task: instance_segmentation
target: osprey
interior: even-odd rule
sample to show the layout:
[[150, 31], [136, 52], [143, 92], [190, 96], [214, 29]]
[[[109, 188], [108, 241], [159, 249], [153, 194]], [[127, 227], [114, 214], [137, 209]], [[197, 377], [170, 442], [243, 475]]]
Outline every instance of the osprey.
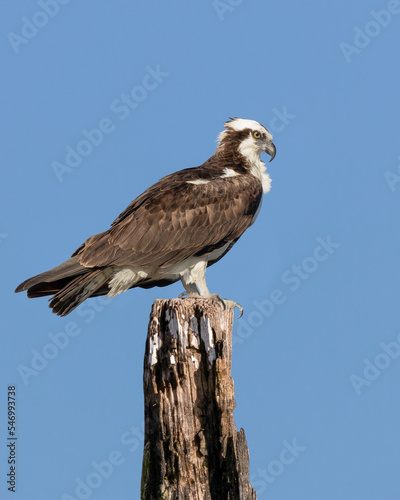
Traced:
[[235, 118], [225, 123], [224, 129], [219, 135], [215, 154], [200, 166], [179, 171], [166, 176], [139, 196], [118, 216], [109, 229], [88, 239], [72, 254], [71, 258], [55, 268], [24, 281], [17, 287], [16, 292], [26, 291], [29, 298], [51, 295], [50, 306], [53, 312], [61, 316], [67, 315], [87, 298], [104, 295], [113, 297], [134, 287], [150, 288], [156, 286], [166, 286], [180, 279], [188, 296], [221, 299], [218, 295], [210, 293], [206, 285], [205, 274], [206, 268], [219, 260], [229, 251], [245, 230], [253, 224], [260, 210], [263, 193], [269, 192], [271, 181], [264, 164], [260, 159], [260, 154], [266, 151], [274, 159], [276, 152], [270, 132], [257, 121]]

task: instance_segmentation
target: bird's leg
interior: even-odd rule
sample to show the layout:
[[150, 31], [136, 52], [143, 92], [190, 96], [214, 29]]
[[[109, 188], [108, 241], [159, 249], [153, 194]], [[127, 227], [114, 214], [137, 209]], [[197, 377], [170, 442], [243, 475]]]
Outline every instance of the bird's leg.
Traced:
[[206, 262], [203, 261], [198, 263], [187, 271], [181, 274], [181, 280], [186, 291], [179, 295], [179, 299], [185, 296], [189, 298], [202, 298], [216, 300], [223, 304], [224, 310], [227, 307], [233, 309], [236, 307], [240, 310], [240, 314], [237, 319], [239, 319], [243, 314], [243, 309], [241, 305], [234, 301], [220, 298], [222, 297], [217, 294], [211, 294], [208, 289], [205, 278]]
[[182, 278], [182, 283], [186, 291], [181, 293], [178, 297], [178, 298], [189, 297], [200, 297], [200, 295], [196, 286], [194, 283], [189, 283], [185, 282]]
[[208, 289], [205, 278], [206, 261], [200, 261], [192, 267], [187, 270], [181, 274], [181, 279], [182, 283], [185, 288], [186, 292], [183, 292], [179, 297], [187, 296], [193, 298], [200, 298], [213, 299], [218, 300], [225, 306], [223, 299], [217, 294], [211, 294]]

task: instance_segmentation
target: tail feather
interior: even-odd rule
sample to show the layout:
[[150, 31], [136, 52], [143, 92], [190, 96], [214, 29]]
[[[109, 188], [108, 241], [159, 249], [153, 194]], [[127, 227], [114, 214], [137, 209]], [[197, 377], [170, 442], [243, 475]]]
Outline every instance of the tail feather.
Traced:
[[19, 285], [15, 292], [27, 291], [28, 298], [33, 298], [54, 295], [50, 300], [50, 306], [56, 315], [64, 316], [68, 314], [90, 296], [99, 294], [100, 291], [107, 293], [107, 283], [113, 272], [112, 268], [91, 268], [80, 265], [78, 256], [74, 256], [60, 265], [50, 270], [28, 279]]
[[[28, 296], [33, 297], [42, 296], [40, 295], [29, 295], [30, 293], [34, 293], [33, 289], [37, 285], [44, 284], [44, 290], [48, 283], [54, 285], [60, 280], [67, 278], [70, 282], [71, 277], [91, 272], [92, 269], [81, 265], [79, 261], [79, 256], [74, 256], [60, 265], [50, 270], [35, 276], [26, 280], [17, 287], [15, 291], [17, 293], [28, 289]], [[40, 285], [37, 290], [39, 292], [42, 288]], [[53, 292], [49, 292], [48, 294], [55, 293]]]
[[63, 278], [65, 279], [55, 281], [50, 283], [40, 282], [28, 288], [27, 293], [28, 298], [34, 298], [46, 296], [50, 295], [54, 295], [56, 293], [62, 288], [68, 284], [71, 280], [71, 278]]
[[49, 304], [55, 314], [60, 316], [64, 316], [68, 314], [82, 303], [86, 299], [91, 296], [109, 280], [113, 272], [111, 268], [93, 270], [93, 271], [88, 274], [79, 276], [73, 279], [65, 286], [56, 293]]

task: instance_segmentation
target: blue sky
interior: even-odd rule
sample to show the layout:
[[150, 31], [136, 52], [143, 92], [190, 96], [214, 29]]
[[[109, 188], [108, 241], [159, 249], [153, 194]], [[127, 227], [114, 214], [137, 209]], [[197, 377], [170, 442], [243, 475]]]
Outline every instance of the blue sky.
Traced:
[[[163, 289], [133, 290], [110, 301], [91, 299], [65, 319], [52, 315], [45, 299], [31, 300], [12, 291], [24, 279], [62, 263], [88, 237], [105, 229], [132, 199], [167, 173], [203, 163], [214, 152], [216, 136], [229, 116], [256, 119], [271, 129], [278, 154], [268, 168], [273, 182], [256, 223], [226, 257], [206, 273], [210, 290], [242, 303], [246, 315], [234, 324], [233, 374], [236, 392], [235, 424], [245, 429], [250, 452], [251, 479], [260, 499], [398, 500], [400, 333], [399, 303], [400, 107], [400, 46], [399, 42], [400, 4], [397, 0], [350, 2], [232, 0], [200, 2], [85, 2], [45, 0], [41, 2], [3, 2], [0, 20], [2, 169], [0, 245], [2, 263], [1, 433], [2, 437], [0, 498], [55, 500], [89, 498], [99, 500], [139, 498], [143, 437], [142, 366], [148, 319], [153, 299], [175, 297], [183, 290], [179, 283]], [[8, 385], [17, 385], [17, 494], [8, 493], [5, 405]]]

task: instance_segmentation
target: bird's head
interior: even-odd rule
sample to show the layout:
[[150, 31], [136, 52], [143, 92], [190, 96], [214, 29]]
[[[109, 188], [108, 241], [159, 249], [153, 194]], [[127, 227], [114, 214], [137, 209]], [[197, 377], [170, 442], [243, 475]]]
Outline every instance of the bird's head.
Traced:
[[233, 118], [228, 121], [224, 124], [225, 129], [218, 135], [218, 142], [217, 151], [226, 151], [231, 149], [238, 153], [248, 161], [252, 163], [257, 160], [262, 152], [266, 152], [271, 157], [270, 161], [273, 160], [276, 154], [276, 150], [271, 133], [262, 125], [256, 121], [247, 119]]

